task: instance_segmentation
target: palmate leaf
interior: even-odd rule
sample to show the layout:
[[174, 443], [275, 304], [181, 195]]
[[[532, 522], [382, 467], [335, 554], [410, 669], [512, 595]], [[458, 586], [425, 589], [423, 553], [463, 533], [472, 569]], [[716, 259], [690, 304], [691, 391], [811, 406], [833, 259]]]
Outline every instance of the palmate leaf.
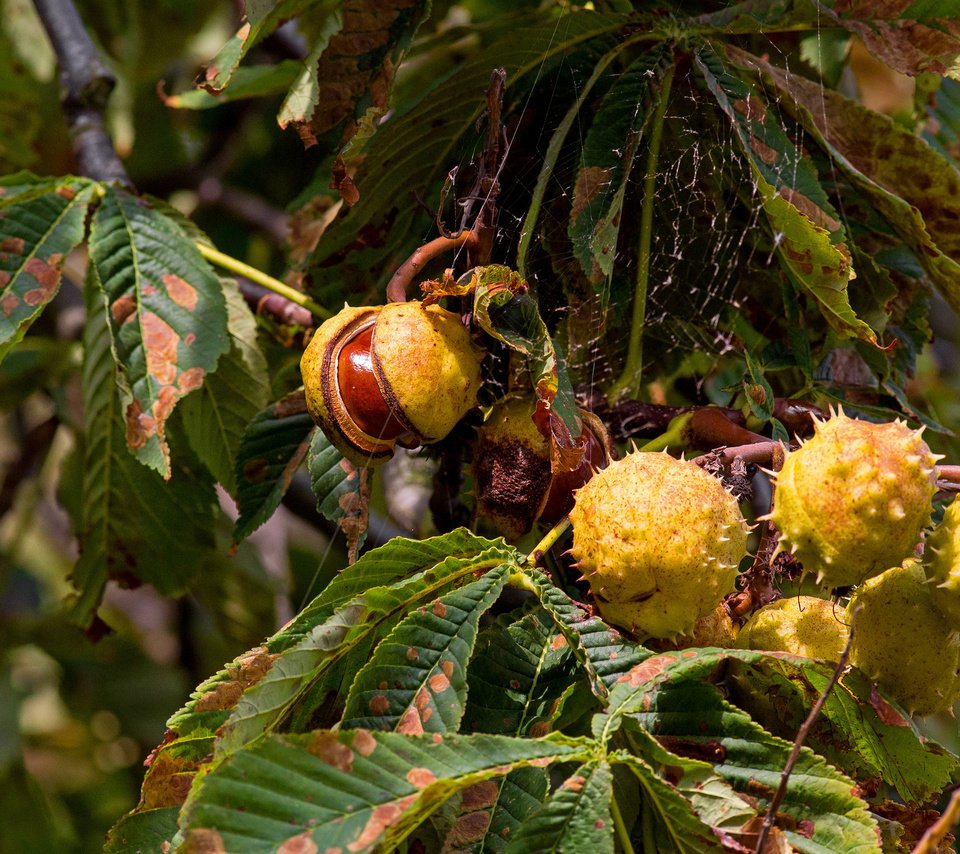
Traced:
[[539, 736], [549, 729], [554, 710], [574, 678], [575, 660], [569, 643], [557, 629], [551, 616], [544, 609], [537, 609], [509, 623], [502, 620], [481, 631], [476, 652], [470, 663], [468, 681], [471, 688], [464, 718], [463, 730], [502, 734]]
[[185, 852], [223, 850], [238, 854], [275, 851], [285, 844], [290, 851], [295, 845], [318, 850], [339, 849], [357, 854], [377, 848], [390, 851], [445, 800], [475, 784], [503, 776], [513, 769], [586, 759], [592, 747], [589, 741], [559, 737], [535, 740], [486, 735], [458, 736], [414, 736], [360, 730], [335, 732], [322, 731], [296, 736], [273, 736], [224, 760], [201, 780], [184, 809], [182, 824]]
[[235, 543], [242, 541], [267, 520], [279, 505], [290, 484], [293, 477], [306, 455], [315, 426], [307, 410], [303, 390], [291, 393], [257, 413], [247, 426], [241, 438], [235, 460], [235, 478], [239, 516], [233, 534]]
[[673, 61], [669, 52], [660, 49], [636, 59], [610, 89], [593, 119], [583, 145], [581, 162], [574, 188], [571, 217], [568, 229], [575, 253], [586, 275], [598, 290], [604, 308], [610, 299], [609, 280], [613, 270], [626, 190], [645, 126], [653, 112], [651, 106], [657, 96], [655, 82], [662, 74], [666, 63]]
[[87, 211], [94, 196], [94, 183], [82, 178], [39, 179], [29, 173], [21, 172], [4, 178], [0, 186], [0, 361], [20, 341], [32, 322], [59, 290], [63, 265], [67, 256], [85, 237]]
[[83, 549], [71, 577], [79, 595], [72, 606], [71, 617], [85, 627], [91, 624], [106, 581], [112, 577], [128, 581], [132, 578], [151, 583], [163, 594], [177, 593], [198, 568], [206, 550], [212, 549], [216, 498], [211, 480], [179, 459], [169, 481], [142, 466], [129, 454], [123, 432], [123, 419], [116, 381], [116, 367], [111, 351], [111, 337], [99, 287], [92, 283], [86, 290], [87, 321], [84, 328], [83, 399], [88, 418], [83, 450], [83, 473], [81, 515], [76, 528]]
[[454, 732], [458, 730], [467, 694], [466, 669], [474, 648], [479, 620], [500, 595], [509, 574], [509, 567], [490, 570], [480, 579], [451, 592], [408, 614], [378, 646], [369, 662], [354, 677], [341, 724], [345, 729], [364, 728], [418, 735], [427, 732]]
[[[767, 804], [779, 786], [781, 775], [792, 747], [791, 742], [772, 736], [740, 710], [725, 701], [717, 688], [704, 682], [684, 681], [669, 684], [655, 693], [646, 708], [633, 708], [630, 713], [642, 728], [654, 733], [670, 751], [681, 755], [700, 752], [709, 756], [717, 772], [739, 791]], [[876, 827], [863, 801], [852, 793], [853, 781], [838, 772], [808, 748], [803, 748], [791, 775], [779, 812], [790, 820], [780, 819], [780, 826], [791, 844], [799, 851], [822, 852], [878, 851]]]
[[573, 13], [542, 26], [515, 29], [485, 49], [432, 91], [429, 97], [400, 118], [382, 126], [367, 147], [365, 159], [354, 179], [360, 194], [359, 202], [347, 210], [325, 231], [312, 258], [312, 276], [318, 296], [333, 287], [339, 295], [346, 284], [368, 288], [371, 274], [410, 244], [411, 234], [422, 236], [423, 213], [415, 203], [415, 195], [430, 199], [430, 189], [440, 184], [453, 163], [459, 162], [458, 150], [463, 139], [474, 139], [476, 122], [486, 108], [482, 95], [489, 82], [492, 55], [507, 72], [507, 92], [564, 54], [622, 26], [625, 17], [590, 13]]
[[622, 637], [618, 631], [590, 614], [540, 573], [529, 573], [529, 578], [540, 603], [569, 643], [574, 654], [584, 669], [593, 692], [601, 701], [606, 702], [611, 687], [633, 668], [652, 654], [649, 650]]
[[855, 315], [849, 302], [847, 286], [854, 273], [842, 223], [819, 182], [812, 163], [784, 132], [772, 109], [747, 83], [728, 72], [719, 56], [708, 46], [696, 52], [696, 66], [721, 108], [733, 125], [743, 155], [749, 162], [764, 211], [775, 237], [775, 247], [782, 265], [796, 283], [815, 300], [824, 317], [839, 334], [876, 343], [876, 333]]
[[191, 447], [213, 475], [231, 495], [236, 495], [235, 462], [242, 438], [249, 422], [267, 405], [270, 390], [266, 361], [257, 344], [256, 322], [234, 281], [227, 279], [220, 279], [227, 306], [230, 349], [221, 357], [216, 371], [207, 377], [201, 389], [183, 399], [180, 409]]
[[219, 357], [229, 350], [226, 305], [220, 282], [181, 225], [146, 201], [114, 186], [107, 186], [93, 218], [90, 237], [91, 261], [108, 307], [114, 354], [129, 386], [125, 417], [128, 446], [143, 463], [169, 478], [170, 458], [165, 425], [179, 398], [201, 387], [207, 374], [215, 370]]
[[363, 544], [367, 533], [366, 518], [366, 484], [364, 472], [356, 469], [330, 442], [321, 429], [313, 432], [307, 455], [307, 464], [313, 491], [317, 499], [317, 509], [320, 514], [343, 529], [351, 545], [358, 550]]
[[795, 75], [789, 75], [759, 58], [728, 46], [726, 52], [731, 61], [762, 76], [763, 80], [782, 94], [782, 106], [793, 113], [806, 130], [829, 154], [839, 169], [908, 247], [954, 310], [960, 310], [960, 241], [955, 223], [960, 214], [960, 176], [946, 159], [922, 140], [884, 116]]
[[613, 794], [613, 778], [610, 766], [605, 762], [590, 762], [582, 766], [566, 779], [537, 813], [525, 822], [511, 839], [505, 850], [509, 854], [525, 854], [532, 851], [590, 851], [599, 854], [613, 854], [614, 850], [610, 804]]
[[[328, 599], [329, 606], [304, 610], [294, 622], [300, 641], [286, 647], [294, 637], [291, 633], [267, 647], [279, 653], [268, 672], [237, 701], [235, 709], [221, 729], [222, 739], [217, 749], [225, 753], [237, 749], [276, 725], [313, 688], [332, 674], [341, 679], [334, 666], [356, 651], [383, 638], [411, 610], [424, 606], [459, 585], [472, 575], [486, 572], [510, 561], [510, 551], [496, 545], [465, 555], [442, 555], [432, 560], [427, 550], [420, 551], [421, 570], [379, 586], [372, 574], [363, 582], [369, 568], [376, 567], [376, 561], [363, 561], [374, 553], [379, 560], [395, 560], [394, 567], [401, 566], [407, 541], [395, 540], [363, 557], [341, 575], [349, 573], [364, 589], [345, 600]], [[435, 538], [434, 547], [445, 538]]]

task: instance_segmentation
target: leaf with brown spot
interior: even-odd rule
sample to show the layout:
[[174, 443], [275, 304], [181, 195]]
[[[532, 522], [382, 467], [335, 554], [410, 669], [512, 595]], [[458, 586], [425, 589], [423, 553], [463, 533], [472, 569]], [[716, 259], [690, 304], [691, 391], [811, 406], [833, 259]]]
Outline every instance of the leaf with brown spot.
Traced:
[[[462, 715], [467, 692], [466, 668], [474, 647], [479, 619], [498, 597], [509, 573], [506, 568], [490, 570], [482, 578], [443, 596], [429, 608], [408, 614], [377, 648], [370, 661], [357, 675], [353, 681], [344, 712], [343, 726], [403, 732], [448, 732], [457, 730]], [[370, 701], [373, 697], [385, 697], [388, 707], [379, 713], [375, 712]], [[378, 687], [384, 679], [393, 687], [384, 692]], [[408, 655], [411, 647], [419, 652], [414, 660]]]
[[[375, 850], [392, 850], [444, 801], [473, 786], [525, 767], [564, 761], [582, 762], [592, 748], [588, 740], [556, 737], [546, 740], [517, 739], [500, 736], [453, 736], [437, 742], [428, 735], [419, 737], [373, 732], [378, 747], [368, 756], [356, 752], [349, 772], [310, 753], [321, 733], [282, 736], [272, 735], [226, 757], [198, 781], [180, 817], [189, 852], [192, 835], [208, 834], [215, 827], [226, 850], [274, 850], [291, 840], [311, 839], [321, 851], [336, 847], [355, 854]], [[355, 732], [341, 730], [324, 735], [348, 750], [354, 742]], [[236, 797], [238, 785], [245, 792], [241, 800]], [[290, 768], [298, 772], [291, 780]], [[482, 814], [473, 821], [484, 821]]]
[[732, 60], [758, 74], [784, 97], [783, 104], [830, 155], [837, 166], [912, 252], [954, 311], [960, 310], [960, 185], [960, 177], [951, 163], [924, 141], [886, 117], [795, 75], [789, 75], [759, 58], [730, 47], [726, 50]]
[[271, 404], [256, 414], [243, 433], [236, 455], [236, 472], [235, 477], [239, 515], [233, 533], [234, 542], [241, 542], [268, 519], [279, 505], [290, 484], [292, 478], [306, 456], [316, 429], [310, 415], [297, 404], [304, 398], [301, 390]]
[[131, 451], [143, 463], [169, 478], [171, 470], [165, 424], [179, 399], [198, 387], [204, 375], [211, 374], [230, 345], [226, 304], [220, 281], [200, 254], [191, 237], [177, 221], [148, 202], [116, 187], [108, 186], [94, 215], [90, 235], [91, 262], [109, 307], [114, 354], [126, 380], [121, 390], [127, 399], [127, 433]]
[[575, 779], [576, 785], [562, 784], [544, 804], [540, 811], [525, 821], [505, 849], [508, 854], [518, 854], [531, 851], [562, 851], [595, 852], [599, 854], [614, 854], [614, 841], [610, 804], [614, 794], [611, 766], [605, 762], [591, 762], [580, 766], [568, 780]]
[[34, 320], [59, 290], [62, 268], [67, 255], [85, 238], [87, 212], [93, 200], [93, 182], [81, 178], [39, 179], [27, 173], [19, 173], [2, 179], [8, 190], [0, 199], [0, 330], [0, 361], [20, 341]]
[[307, 464], [313, 490], [317, 500], [317, 509], [320, 514], [337, 524], [344, 532], [348, 540], [348, 548], [354, 562], [366, 538], [368, 522], [369, 488], [369, 469], [358, 471], [330, 442], [322, 430], [316, 430], [311, 440], [307, 456]]
[[87, 315], [84, 331], [84, 358], [81, 380], [84, 408], [88, 415], [82, 446], [82, 481], [77, 528], [82, 549], [71, 578], [77, 592], [71, 608], [71, 617], [83, 627], [92, 624], [105, 583], [111, 578], [149, 582], [167, 596], [181, 591], [212, 551], [216, 496], [211, 479], [195, 464], [179, 459], [173, 465], [171, 478], [165, 481], [157, 472], [145, 468], [130, 455], [124, 434], [125, 424], [117, 383], [106, 309], [98, 288], [91, 286], [85, 290]]

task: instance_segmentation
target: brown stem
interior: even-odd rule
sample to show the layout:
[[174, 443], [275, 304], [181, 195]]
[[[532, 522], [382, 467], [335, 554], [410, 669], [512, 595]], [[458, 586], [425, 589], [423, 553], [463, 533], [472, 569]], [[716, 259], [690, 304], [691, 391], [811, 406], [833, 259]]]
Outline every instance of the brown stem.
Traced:
[[693, 412], [683, 431], [689, 447], [698, 448], [713, 448], [730, 445], [740, 445], [766, 441], [765, 437], [737, 424], [720, 409], [716, 407], [704, 407]]
[[105, 126], [104, 115], [109, 96], [116, 82], [93, 43], [74, 5], [72, 0], [34, 0], [35, 8], [57, 56], [60, 68], [61, 100], [72, 138], [80, 174], [101, 181], [116, 181], [131, 187], [131, 181], [117, 155]]
[[960, 484], [960, 465], [941, 465], [937, 467], [937, 475], [939, 480], [954, 484]]
[[397, 269], [386, 288], [386, 297], [389, 302], [405, 302], [408, 298], [408, 291], [413, 280], [427, 263], [445, 253], [456, 249], [464, 245], [470, 247], [476, 240], [476, 234], [471, 231], [463, 231], [459, 235], [452, 237], [441, 236], [421, 246]]
[[712, 461], [718, 461], [725, 466], [729, 466], [738, 457], [749, 463], [760, 465], [769, 465], [777, 449], [782, 447], [781, 443], [767, 440], [737, 446], [729, 447], [696, 457], [691, 461], [702, 467]]
[[763, 854], [765, 843], [774, 823], [777, 811], [784, 798], [791, 773], [799, 757], [804, 742], [821, 711], [830, 693], [839, 680], [847, 664], [855, 629], [854, 623], [859, 609], [858, 607], [853, 616], [846, 644], [829, 682], [821, 693], [798, 732], [786, 764], [781, 775], [780, 783], [765, 815], [755, 849], [756, 854]]
[[479, 200], [482, 205], [471, 230], [476, 234], [475, 244], [469, 247], [468, 265], [472, 267], [489, 263], [492, 255], [497, 212], [496, 201], [500, 191], [499, 176], [505, 152], [501, 152], [500, 144], [503, 133], [502, 110], [506, 78], [506, 71], [502, 68], [494, 68], [486, 94], [487, 108], [487, 133], [477, 181], [464, 208], [463, 223], [469, 221], [474, 202]]

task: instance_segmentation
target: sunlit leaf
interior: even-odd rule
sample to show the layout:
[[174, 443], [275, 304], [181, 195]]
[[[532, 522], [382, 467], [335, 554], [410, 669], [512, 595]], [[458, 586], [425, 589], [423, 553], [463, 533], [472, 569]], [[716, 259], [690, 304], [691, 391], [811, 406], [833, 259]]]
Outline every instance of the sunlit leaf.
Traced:
[[353, 679], [342, 722], [342, 727], [389, 730], [416, 735], [425, 732], [449, 732], [458, 730], [467, 694], [467, 665], [473, 652], [478, 622], [502, 591], [509, 571], [501, 568], [490, 571], [482, 578], [441, 597], [406, 616], [377, 647], [371, 659]]
[[186, 853], [222, 849], [238, 854], [275, 851], [285, 843], [290, 850], [296, 845], [325, 850], [338, 848], [359, 854], [377, 848], [390, 851], [426, 817], [452, 795], [485, 780], [495, 779], [514, 769], [582, 758], [590, 749], [587, 742], [560, 737], [537, 741], [489, 735], [416, 737], [358, 730], [336, 732], [320, 731], [299, 736], [271, 736], [251, 748], [233, 754], [205, 776], [186, 807], [183, 822]]
[[190, 238], [176, 222], [145, 200], [110, 185], [94, 215], [90, 238], [91, 259], [108, 307], [113, 350], [128, 384], [130, 397], [124, 413], [128, 446], [140, 461], [167, 477], [170, 473], [170, 457], [165, 425], [179, 398], [201, 387], [206, 376], [215, 369], [220, 356], [228, 351], [227, 310], [220, 282]]

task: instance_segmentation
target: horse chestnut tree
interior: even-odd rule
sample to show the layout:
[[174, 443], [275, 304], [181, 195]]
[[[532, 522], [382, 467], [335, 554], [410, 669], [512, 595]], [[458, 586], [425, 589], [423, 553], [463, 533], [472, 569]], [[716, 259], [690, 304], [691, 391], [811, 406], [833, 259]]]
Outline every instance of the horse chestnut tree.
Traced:
[[[633, 851], [946, 852], [960, 804], [960, 734], [951, 713], [960, 699], [960, 477], [954, 344], [960, 300], [959, 32], [952, 3], [472, 2], [105, 3], [4, 3], [0, 75], [8, 115], [0, 142], [0, 395], [11, 415], [0, 422], [0, 524], [4, 726], [0, 784], [5, 850], [82, 851], [122, 852]], [[192, 58], [219, 34], [225, 46], [200, 70]]]

